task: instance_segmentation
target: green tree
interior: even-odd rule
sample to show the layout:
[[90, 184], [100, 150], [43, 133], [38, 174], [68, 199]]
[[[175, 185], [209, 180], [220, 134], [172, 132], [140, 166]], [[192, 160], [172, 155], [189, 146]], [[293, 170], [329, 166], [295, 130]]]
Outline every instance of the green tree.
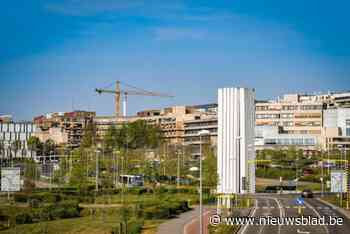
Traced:
[[93, 123], [88, 123], [85, 128], [84, 130], [84, 134], [81, 143], [81, 147], [84, 148], [88, 148], [93, 146], [94, 144], [95, 146], [95, 127]]
[[212, 148], [208, 146], [206, 146], [204, 152], [205, 159], [203, 161], [203, 182], [204, 186], [206, 186], [212, 189], [215, 189], [217, 186], [218, 181], [217, 164], [217, 158]]
[[80, 149], [76, 149], [73, 151], [73, 155], [74, 161], [70, 177], [69, 182], [72, 185], [76, 186], [81, 190], [83, 190], [88, 184], [88, 178], [86, 174], [86, 169], [83, 162], [84, 160], [82, 152]]
[[31, 159], [33, 156], [33, 152], [35, 152], [37, 154], [42, 145], [38, 137], [32, 136], [30, 136], [27, 142], [28, 149], [30, 150], [31, 154]]
[[52, 155], [55, 151], [55, 143], [52, 139], [48, 139], [48, 140], [44, 142], [43, 147], [43, 155]]
[[10, 148], [12, 152], [10, 154], [11, 158], [10, 156], [11, 166], [13, 166], [13, 158], [12, 151], [14, 154], [14, 156], [16, 159], [18, 151], [21, 149], [21, 145], [22, 145], [20, 140], [16, 140], [12, 142]]
[[34, 161], [30, 159], [25, 161], [24, 181], [25, 190], [30, 191], [32, 191], [33, 188], [35, 188], [35, 181], [39, 176], [40, 178], [40, 172], [37, 167], [35, 162]]
[[150, 125], [146, 121], [142, 120], [138, 120], [130, 123], [124, 124], [116, 130], [113, 126], [108, 130], [104, 140], [105, 141], [105, 145], [110, 146], [115, 146], [115, 144], [120, 148], [129, 148], [133, 149], [148, 148], [155, 148], [159, 146], [162, 140], [162, 133], [161, 129], [157, 126]]
[[118, 147], [118, 132], [115, 126], [113, 125], [109, 127], [105, 136], [104, 137], [104, 146], [106, 150], [112, 150]]

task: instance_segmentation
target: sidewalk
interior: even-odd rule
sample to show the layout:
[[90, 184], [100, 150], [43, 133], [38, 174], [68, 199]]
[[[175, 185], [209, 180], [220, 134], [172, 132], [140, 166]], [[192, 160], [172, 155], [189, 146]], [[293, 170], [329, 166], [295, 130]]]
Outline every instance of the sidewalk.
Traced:
[[199, 213], [199, 208], [197, 205], [193, 210], [180, 214], [179, 216], [175, 218], [165, 222], [159, 226], [157, 233], [158, 234], [183, 234], [184, 228], [185, 225], [196, 217]]
[[342, 214], [349, 219], [350, 219], [350, 211], [343, 208], [341, 208], [330, 203], [330, 202], [323, 200], [321, 198], [317, 198], [315, 199], [329, 206], [338, 211]]
[[[181, 214], [177, 217], [161, 224], [158, 229], [157, 234], [196, 234], [200, 232], [198, 230], [199, 226], [199, 218], [198, 220], [199, 212], [199, 206], [196, 206], [193, 210]], [[216, 213], [216, 209], [211, 207], [206, 206], [203, 210], [203, 226], [206, 227], [209, 223], [209, 216]], [[241, 209], [240, 212], [241, 212], [240, 216], [248, 216], [252, 209]], [[208, 233], [205, 230], [204, 233]]]

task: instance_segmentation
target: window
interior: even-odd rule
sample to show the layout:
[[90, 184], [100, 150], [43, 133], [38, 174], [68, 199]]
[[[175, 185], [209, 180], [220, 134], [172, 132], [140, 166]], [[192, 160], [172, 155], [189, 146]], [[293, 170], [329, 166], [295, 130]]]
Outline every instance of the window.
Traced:
[[282, 110], [297, 110], [297, 106], [284, 106], [283, 105]]
[[350, 119], [347, 119], [346, 122], [346, 136], [350, 136]]
[[293, 118], [293, 114], [291, 113], [284, 113], [286, 114], [281, 114], [281, 118]]

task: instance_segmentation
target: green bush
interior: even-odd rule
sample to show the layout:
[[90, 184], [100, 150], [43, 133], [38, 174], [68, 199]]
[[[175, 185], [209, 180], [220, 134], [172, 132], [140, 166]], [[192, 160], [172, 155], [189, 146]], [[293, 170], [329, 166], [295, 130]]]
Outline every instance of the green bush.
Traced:
[[143, 224], [144, 223], [143, 220], [138, 220], [134, 219], [130, 221], [129, 220], [127, 227], [126, 226], [124, 223], [120, 223], [115, 227], [112, 229], [111, 234], [124, 234], [126, 231], [126, 227], [127, 229], [127, 233], [130, 234], [140, 234], [142, 230]]
[[168, 189], [162, 186], [160, 187], [159, 187], [155, 189], [155, 193], [160, 194], [167, 193], [168, 191]]
[[135, 219], [131, 221], [128, 224], [128, 234], [140, 234], [142, 230], [143, 224], [144, 224], [143, 220], [137, 220]]
[[32, 208], [38, 208], [40, 204], [40, 201], [37, 199], [29, 199], [29, 206]]
[[33, 222], [32, 217], [30, 214], [31, 213], [24, 213], [16, 215], [16, 224], [28, 224]]
[[143, 188], [129, 188], [127, 192], [131, 194], [137, 195], [141, 195], [142, 194], [147, 193], [148, 190], [147, 189], [142, 187]]
[[14, 198], [15, 202], [17, 202], [24, 203], [28, 201], [28, 195], [23, 193], [16, 193], [15, 195], [14, 193]]

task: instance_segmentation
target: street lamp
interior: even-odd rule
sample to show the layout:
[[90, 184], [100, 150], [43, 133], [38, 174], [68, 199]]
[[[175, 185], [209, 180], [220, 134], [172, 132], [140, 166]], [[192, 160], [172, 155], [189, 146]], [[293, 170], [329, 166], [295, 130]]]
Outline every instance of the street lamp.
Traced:
[[118, 155], [120, 155], [120, 151], [118, 150], [114, 150], [114, 155], [115, 157], [113, 161], [114, 161], [114, 180], [115, 188], [117, 188], [119, 183], [119, 178], [120, 174], [119, 169], [119, 159]]
[[95, 151], [96, 155], [96, 165], [95, 180], [96, 192], [98, 192], [98, 188], [99, 172], [99, 156], [100, 150], [97, 150]]
[[210, 135], [210, 132], [207, 130], [202, 130], [198, 132], [198, 133], [200, 140], [200, 158], [199, 156], [200, 164], [200, 212], [200, 224], [199, 222], [200, 230], [200, 234], [204, 233], [203, 232], [203, 225], [202, 227], [203, 219], [202, 215], [203, 213], [202, 194], [202, 136], [206, 136]]

